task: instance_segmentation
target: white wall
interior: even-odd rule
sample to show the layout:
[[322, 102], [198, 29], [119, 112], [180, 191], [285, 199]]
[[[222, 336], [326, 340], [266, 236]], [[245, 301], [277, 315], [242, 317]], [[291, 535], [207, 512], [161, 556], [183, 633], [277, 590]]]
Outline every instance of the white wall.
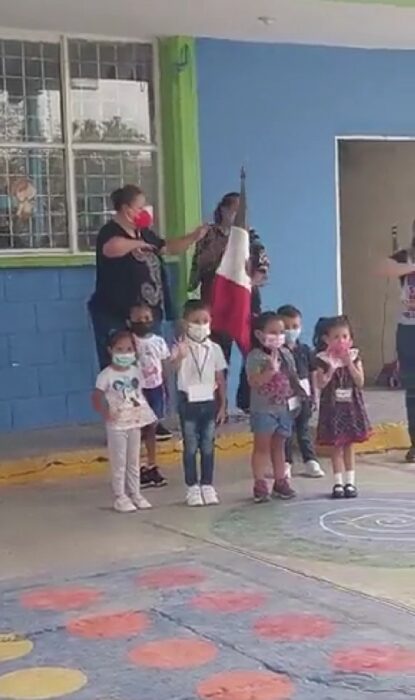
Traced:
[[[340, 145], [340, 201], [342, 272], [344, 312], [349, 315], [354, 328], [357, 342], [363, 353], [368, 378], [373, 379], [380, 370], [384, 361], [388, 362], [395, 358], [395, 332], [399, 301], [399, 285], [393, 281], [389, 284], [376, 276], [375, 269], [378, 261], [392, 253], [391, 227], [397, 224], [400, 247], [406, 247], [411, 239], [412, 222], [415, 218], [415, 141], [343, 141]], [[384, 340], [382, 344], [382, 331], [385, 325]]]

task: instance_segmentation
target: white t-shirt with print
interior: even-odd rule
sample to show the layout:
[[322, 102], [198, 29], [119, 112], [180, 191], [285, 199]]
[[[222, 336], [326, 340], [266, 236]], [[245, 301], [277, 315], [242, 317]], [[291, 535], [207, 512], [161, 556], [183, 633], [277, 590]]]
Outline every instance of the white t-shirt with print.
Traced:
[[146, 389], [150, 389], [158, 387], [163, 384], [163, 361], [170, 359], [170, 351], [164, 339], [158, 335], [152, 334], [142, 338], [134, 335], [138, 366], [140, 370], [142, 379], [142, 387]]
[[227, 366], [221, 347], [217, 344], [208, 339], [202, 343], [197, 343], [188, 338], [184, 342], [186, 355], [181, 362], [178, 372], [177, 380], [178, 390], [187, 393], [189, 397], [189, 387], [198, 387], [202, 386], [206, 387], [206, 396], [205, 400], [213, 399], [216, 386], [216, 372], [224, 371]]
[[156, 416], [150, 408], [142, 392], [140, 371], [135, 365], [125, 370], [117, 370], [110, 366], [101, 371], [96, 380], [96, 388], [104, 392], [112, 419], [107, 423], [107, 428], [123, 430], [143, 427], [157, 421]]

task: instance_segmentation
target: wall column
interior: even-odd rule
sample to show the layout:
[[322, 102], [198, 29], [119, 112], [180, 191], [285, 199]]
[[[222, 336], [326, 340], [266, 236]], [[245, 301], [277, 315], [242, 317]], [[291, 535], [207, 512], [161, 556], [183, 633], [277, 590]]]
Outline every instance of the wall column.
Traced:
[[[159, 40], [160, 94], [162, 145], [162, 161], [164, 188], [165, 220], [166, 233], [169, 237], [180, 236], [194, 229], [201, 221], [201, 190], [197, 85], [195, 43], [194, 39], [183, 37], [171, 37]], [[190, 254], [179, 257], [179, 300], [181, 304], [185, 300], [189, 268]]]

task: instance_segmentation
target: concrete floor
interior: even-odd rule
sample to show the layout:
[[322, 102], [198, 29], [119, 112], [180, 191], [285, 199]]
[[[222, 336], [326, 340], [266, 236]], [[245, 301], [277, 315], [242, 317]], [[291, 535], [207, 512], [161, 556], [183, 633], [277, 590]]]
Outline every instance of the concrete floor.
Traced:
[[[380, 697], [393, 700], [415, 695], [415, 515], [415, 468], [404, 465], [402, 453], [359, 458], [359, 501], [336, 504], [327, 500], [331, 479], [314, 481], [299, 477], [294, 480], [299, 493], [297, 502], [251, 506], [248, 459], [218, 464], [217, 474], [222, 506], [192, 510], [183, 506], [182, 476], [178, 468], [170, 468], [168, 488], [146, 492], [155, 507], [152, 511], [125, 516], [113, 513], [107, 482], [101, 478], [85, 478], [0, 489], [0, 593], [2, 604], [1, 633], [18, 633], [33, 641], [36, 649], [29, 656], [3, 662], [0, 633], [0, 698], [57, 698], [69, 693], [71, 677], [60, 678], [58, 695], [53, 691], [55, 680], [33, 680], [27, 670], [53, 666], [81, 669], [87, 681], [70, 695], [76, 700], [168, 700], [188, 700], [199, 697], [221, 700], [313, 700], [343, 700]], [[75, 643], [64, 629], [76, 614], [113, 614], [115, 610], [149, 613], [154, 627], [137, 635], [127, 632], [124, 641], [117, 641], [112, 659], [105, 631], [95, 647], [92, 641]], [[167, 653], [168, 676], [155, 673], [157, 659], [120, 672], [121, 655], [135, 643], [189, 635], [215, 646], [215, 651], [201, 644], [201, 665], [178, 668]], [[102, 588], [110, 600], [81, 609], [45, 608], [22, 613], [22, 596], [51, 588]], [[241, 592], [254, 597], [253, 609], [232, 599], [226, 609], [226, 626], [220, 608], [197, 614], [189, 608], [189, 596], [213, 591]], [[138, 595], [127, 587], [132, 577], [169, 566], [179, 567], [177, 585], [143, 587]], [[179, 570], [188, 569], [207, 572], [206, 579], [181, 588]], [[269, 622], [287, 613], [305, 618], [288, 622], [289, 640]], [[219, 679], [220, 691], [208, 685], [219, 674], [236, 671], [243, 676]], [[265, 613], [265, 633], [254, 638], [251, 629]], [[251, 681], [242, 674], [260, 671], [278, 676]], [[298, 639], [289, 637], [297, 623], [301, 629]], [[366, 667], [356, 667], [356, 657], [366, 658]], [[215, 655], [215, 661], [203, 660], [203, 653]], [[309, 616], [318, 618], [309, 631]], [[39, 694], [26, 690], [39, 684]], [[256, 605], [264, 595], [268, 602]], [[337, 632], [325, 631], [325, 625]]]
[[[2, 461], [13, 460], [48, 455], [59, 452], [77, 451], [98, 448], [102, 449], [105, 445], [105, 432], [103, 426], [99, 423], [88, 425], [74, 425], [8, 433], [1, 435], [0, 446], [0, 472]], [[365, 398], [370, 418], [373, 425], [405, 422], [404, 396], [402, 391], [392, 391], [377, 389], [366, 389]], [[229, 424], [220, 430], [222, 434], [242, 432], [249, 430], [247, 418], [236, 412], [231, 417]], [[173, 416], [168, 422], [173, 431], [177, 426], [177, 421]]]

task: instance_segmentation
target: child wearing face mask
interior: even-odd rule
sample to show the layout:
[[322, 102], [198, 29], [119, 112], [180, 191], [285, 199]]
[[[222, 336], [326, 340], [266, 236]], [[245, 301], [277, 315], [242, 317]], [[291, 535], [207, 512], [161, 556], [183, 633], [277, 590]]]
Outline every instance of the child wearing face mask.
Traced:
[[171, 359], [171, 354], [165, 340], [154, 332], [154, 319], [153, 310], [147, 305], [143, 303], [134, 306], [130, 309], [129, 326], [133, 334], [138, 366], [141, 372], [143, 393], [158, 421], [143, 430], [143, 438], [147, 453], [147, 465], [141, 467], [141, 484], [142, 488], [155, 487], [162, 487], [166, 485], [167, 481], [160, 471], [156, 463], [156, 430], [158, 422], [163, 419], [165, 410], [164, 367]]
[[[306, 475], [313, 478], [323, 477], [324, 473], [318, 461], [310, 430], [310, 422], [313, 410], [316, 404], [316, 370], [313, 352], [309, 346], [301, 341], [302, 315], [298, 309], [291, 305], [286, 305], [279, 308], [277, 312], [283, 319], [285, 327], [285, 345], [292, 353], [300, 383], [306, 395], [305, 399], [302, 403], [301, 409], [294, 421], [294, 430], [296, 434], [298, 445], [304, 465]], [[287, 473], [291, 475], [293, 460], [293, 437], [287, 439], [285, 447], [286, 467]]]
[[112, 477], [112, 486], [114, 497], [114, 509], [121, 513], [130, 513], [140, 509], [149, 509], [152, 505], [140, 494], [140, 470], [139, 466], [141, 434], [141, 429], [154, 423], [155, 417], [142, 392], [140, 381], [140, 372], [136, 365], [136, 355], [134, 341], [130, 331], [119, 331], [111, 336], [108, 350], [111, 357], [111, 364], [98, 374], [92, 398], [93, 407], [103, 418], [106, 424], [108, 451]]
[[[183, 325], [184, 335], [173, 352], [178, 366], [177, 377], [178, 399], [178, 409], [183, 439], [183, 462], [186, 487], [186, 504], [191, 507], [216, 505], [220, 502], [213, 484], [214, 476], [215, 425], [224, 423], [226, 415], [226, 392], [225, 371], [227, 367], [221, 347], [209, 339], [211, 318], [207, 305], [199, 300], [189, 300], [185, 305], [183, 315]], [[200, 478], [198, 477], [197, 460], [198, 454], [200, 458]]]
[[254, 480], [253, 494], [255, 502], [260, 503], [270, 499], [266, 478], [269, 462], [272, 462], [274, 481], [272, 495], [277, 498], [290, 499], [296, 496], [285, 468], [285, 443], [291, 436], [294, 417], [300, 408], [304, 392], [300, 386], [292, 353], [285, 346], [285, 328], [283, 318], [274, 312], [264, 312], [254, 320], [252, 350], [248, 355], [246, 364], [248, 381], [251, 388], [250, 419], [254, 440], [252, 459], [252, 469]]
[[363, 398], [364, 370], [358, 349], [354, 347], [351, 329], [348, 319], [343, 316], [320, 319], [315, 329], [314, 342], [316, 348], [317, 380], [321, 391], [317, 438], [319, 444], [330, 447], [334, 479], [332, 495], [334, 499], [357, 497], [358, 493], [355, 483], [355, 466], [354, 443], [364, 443], [370, 436], [370, 425]]

